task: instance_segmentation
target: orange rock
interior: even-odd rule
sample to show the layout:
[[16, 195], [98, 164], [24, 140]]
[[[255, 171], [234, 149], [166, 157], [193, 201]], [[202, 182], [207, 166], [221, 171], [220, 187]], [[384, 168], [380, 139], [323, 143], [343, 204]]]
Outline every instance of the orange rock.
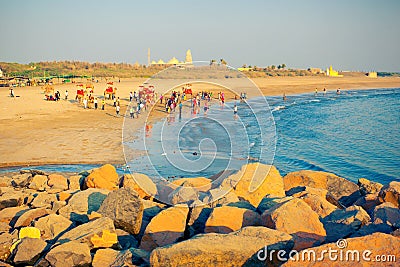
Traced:
[[93, 235], [90, 240], [93, 245], [93, 248], [107, 248], [112, 246], [118, 242], [117, 234], [116, 233], [112, 233], [108, 230], [103, 230], [102, 233], [102, 235], [100, 236], [96, 234]]
[[398, 208], [400, 208], [400, 182], [393, 181], [386, 185], [384, 186], [379, 193], [379, 197], [385, 202], [389, 202], [393, 204]]
[[256, 212], [251, 210], [240, 208], [228, 206], [225, 206], [214, 208], [205, 224], [205, 232], [208, 233], [214, 232], [217, 233], [228, 233], [239, 230], [243, 227], [250, 226], [256, 226], [260, 224], [260, 215]]
[[279, 172], [274, 166], [257, 163], [249, 163], [251, 164], [244, 165], [239, 172], [228, 177], [221, 184], [221, 188], [233, 188], [236, 195], [240, 198], [247, 201], [255, 207], [257, 207], [261, 201], [266, 195], [280, 197], [284, 197], [285, 195], [283, 183], [283, 180]]
[[150, 251], [157, 247], [172, 244], [176, 242], [179, 238], [183, 237], [186, 226], [186, 222], [189, 210], [187, 206], [174, 206], [162, 211], [155, 216], [146, 227], [144, 234], [141, 241], [140, 248], [145, 250]]
[[330, 173], [318, 171], [304, 170], [300, 171], [292, 172], [283, 177], [285, 191], [287, 191], [295, 187], [300, 186], [310, 186], [308, 187], [327, 189], [327, 183], [328, 179], [327, 176], [331, 174]]
[[106, 164], [99, 168], [95, 169], [87, 176], [85, 181], [88, 188], [97, 188], [110, 190], [114, 190], [118, 189], [118, 181], [119, 179], [115, 167], [110, 164]]
[[70, 193], [66, 192], [62, 191], [64, 192], [60, 192], [58, 195], [58, 200], [61, 201], [66, 201], [73, 195]]
[[153, 181], [146, 175], [137, 173], [132, 174], [134, 175], [127, 174], [123, 176], [122, 183], [122, 187], [128, 187], [134, 190], [138, 193], [140, 198], [144, 199], [145, 198], [149, 198], [154, 197], [157, 193], [157, 188]]
[[[310, 206], [312, 210], [316, 212], [322, 219], [337, 209], [337, 207], [326, 200], [326, 198], [318, 194], [319, 195], [308, 192], [305, 191], [294, 194], [293, 197], [301, 199]], [[326, 197], [326, 192], [325, 195]]]
[[204, 177], [197, 177], [193, 178], [183, 178], [175, 180], [171, 183], [179, 186], [183, 186], [196, 188], [198, 191], [205, 192], [211, 189], [212, 183], [213, 182], [209, 179]]
[[295, 240], [295, 249], [301, 249], [318, 245], [325, 240], [326, 232], [321, 222], [320, 222], [318, 214], [311, 209], [304, 201], [296, 198], [280, 203], [273, 207], [265, 211], [262, 215], [262, 224], [267, 227], [281, 231], [290, 234], [292, 234]]
[[47, 183], [51, 188], [63, 190], [67, 190], [68, 188], [68, 181], [63, 175], [59, 174], [50, 174], [48, 177], [48, 181]]
[[31, 209], [21, 215], [15, 223], [14, 226], [15, 228], [28, 226], [30, 225], [32, 221], [36, 220], [36, 219], [52, 213], [52, 211], [44, 208], [39, 208], [35, 209]]

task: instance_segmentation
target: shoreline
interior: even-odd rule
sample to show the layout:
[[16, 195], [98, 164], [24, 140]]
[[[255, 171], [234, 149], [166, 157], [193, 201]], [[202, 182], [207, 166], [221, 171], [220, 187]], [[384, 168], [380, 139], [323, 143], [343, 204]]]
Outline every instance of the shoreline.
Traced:
[[[53, 161], [48, 160], [40, 161], [14, 162], [0, 162], [0, 171], [5, 169], [12, 168], [22, 168], [42, 166], [54, 166], [77, 165], [102, 165], [108, 163], [114, 165], [126, 165], [125, 156], [123, 160], [99, 160], [93, 161], [89, 160], [77, 161], [53, 160]], [[160, 107], [159, 101], [149, 109], [155, 111], [152, 115], [148, 112], [140, 116], [139, 120], [142, 125], [134, 131], [135, 139], [138, 138], [141, 132], [144, 131], [144, 124], [146, 121], [152, 124], [159, 122], [165, 117], [161, 117], [168, 114], [163, 111], [159, 110], [154, 110]], [[400, 87], [389, 87], [385, 88], [351, 88], [343, 90], [342, 93], [347, 91], [351, 91], [376, 90], [395, 89], [400, 90]], [[306, 95], [308, 94], [312, 95], [314, 93], [306, 91], [308, 92], [301, 92], [285, 95], [289, 97], [292, 96]], [[263, 97], [275, 97], [280, 96], [277, 94], [265, 95], [264, 93]], [[260, 95], [256, 97], [249, 97], [249, 100], [261, 97]], [[127, 119], [129, 119], [124, 112], [123, 116]], [[233, 101], [234, 100], [229, 98], [227, 102]], [[327, 90], [327, 92], [332, 91], [334, 90]], [[128, 111], [126, 109], [126, 114]]]
[[[118, 95], [121, 100], [121, 109], [120, 116], [115, 116], [115, 110], [110, 99], [106, 101], [105, 111], [92, 109], [86, 110], [74, 100], [76, 87], [72, 84], [54, 85], [55, 89], [61, 92], [62, 99], [58, 102], [44, 101], [42, 87], [15, 88], [16, 95], [22, 95], [18, 98], [12, 99], [8, 96], [8, 89], [0, 90], [0, 122], [4, 126], [0, 130], [0, 149], [3, 153], [0, 157], [0, 168], [48, 165], [77, 164], [102, 164], [106, 163], [125, 164], [122, 142], [121, 138], [124, 118], [128, 116], [129, 91], [137, 90], [138, 86], [143, 83], [145, 79], [126, 80], [122, 79], [120, 83], [114, 82], [118, 89]], [[313, 93], [317, 84], [319, 93], [321, 93], [324, 84], [328, 92], [335, 90], [340, 84], [341, 91], [400, 88], [400, 78], [380, 78], [376, 79], [347, 77], [341, 78], [319, 77], [274, 77], [272, 78], [257, 78], [251, 79], [261, 91], [264, 96], [282, 96], [284, 91], [288, 97], [295, 95]], [[160, 108], [155, 119], [151, 113], [151, 117], [147, 118], [149, 111], [142, 114], [132, 122], [136, 128], [136, 135], [140, 134], [146, 120], [152, 121], [166, 115]], [[95, 83], [95, 96], [101, 97], [105, 83]], [[63, 100], [64, 92], [67, 88], [70, 93], [70, 100]], [[231, 101], [234, 97], [227, 97], [226, 101]], [[250, 92], [247, 99], [254, 98]], [[158, 94], [162, 88], [157, 88]]]

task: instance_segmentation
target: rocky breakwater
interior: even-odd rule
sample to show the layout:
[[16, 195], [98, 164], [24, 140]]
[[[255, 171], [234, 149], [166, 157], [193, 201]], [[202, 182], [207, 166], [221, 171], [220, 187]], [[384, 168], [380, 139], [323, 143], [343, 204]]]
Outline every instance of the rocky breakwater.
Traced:
[[[291, 251], [301, 252], [313, 249], [317, 253], [330, 247], [338, 249], [368, 248], [373, 253], [390, 253], [400, 260], [400, 183], [395, 181], [385, 185], [362, 179], [357, 184], [330, 173], [311, 171], [297, 171], [282, 177], [274, 166], [253, 163], [244, 166], [237, 173], [227, 172], [208, 178], [203, 177], [177, 180], [170, 183], [164, 181], [154, 182], [147, 176], [136, 173], [119, 177], [113, 166], [108, 164], [97, 169], [66, 177], [61, 174], [47, 174], [36, 170], [26, 171], [0, 178], [0, 266], [212, 266], [290, 266], [300, 263], [288, 257]], [[301, 262], [301, 266], [331, 264], [328, 258], [320, 262]], [[336, 243], [345, 239], [349, 247], [338, 248]], [[351, 266], [355, 262], [340, 262], [339, 266]], [[363, 266], [373, 266], [372, 262], [362, 262]], [[157, 199], [168, 199], [169, 203], [162, 203]]]

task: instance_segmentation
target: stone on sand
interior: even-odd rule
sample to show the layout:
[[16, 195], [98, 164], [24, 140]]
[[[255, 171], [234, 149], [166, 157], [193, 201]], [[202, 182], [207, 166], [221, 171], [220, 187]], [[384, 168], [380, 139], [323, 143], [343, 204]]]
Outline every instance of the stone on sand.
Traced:
[[50, 174], [48, 177], [48, 186], [53, 189], [58, 189], [62, 191], [67, 190], [68, 190], [68, 180], [63, 175], [59, 174]]
[[28, 186], [28, 188], [33, 189], [39, 191], [45, 191], [48, 187], [47, 183], [48, 181], [48, 177], [44, 175], [35, 175], [31, 180]]
[[37, 194], [31, 203], [31, 207], [34, 208], [44, 208], [51, 209], [52, 207], [53, 202], [57, 201], [57, 196], [54, 194], [50, 194], [46, 192], [41, 192]]

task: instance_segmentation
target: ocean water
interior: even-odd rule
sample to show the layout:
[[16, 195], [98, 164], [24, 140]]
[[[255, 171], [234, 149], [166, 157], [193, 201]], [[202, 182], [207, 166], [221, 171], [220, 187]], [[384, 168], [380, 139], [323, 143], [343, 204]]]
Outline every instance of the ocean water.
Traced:
[[[334, 92], [328, 92], [325, 96], [320, 92], [316, 97], [313, 93], [290, 96], [284, 102], [281, 96], [251, 99], [246, 103], [228, 103], [222, 108], [218, 104], [211, 107], [206, 116], [202, 110], [197, 114], [183, 114], [181, 118], [175, 113], [164, 121], [154, 124], [152, 129], [145, 139], [144, 148], [133, 144], [135, 148], [148, 151], [146, 156], [129, 160], [128, 165], [133, 169], [138, 169], [152, 177], [186, 177], [211, 176], [225, 169], [239, 169], [244, 164], [256, 159], [263, 163], [275, 165], [283, 175], [293, 171], [304, 170], [314, 170], [331, 172], [355, 182], [362, 177], [383, 183], [400, 179], [400, 89], [374, 89], [376, 90], [344, 91], [339, 96]], [[234, 118], [232, 110], [234, 104], [238, 104], [238, 117]]]

